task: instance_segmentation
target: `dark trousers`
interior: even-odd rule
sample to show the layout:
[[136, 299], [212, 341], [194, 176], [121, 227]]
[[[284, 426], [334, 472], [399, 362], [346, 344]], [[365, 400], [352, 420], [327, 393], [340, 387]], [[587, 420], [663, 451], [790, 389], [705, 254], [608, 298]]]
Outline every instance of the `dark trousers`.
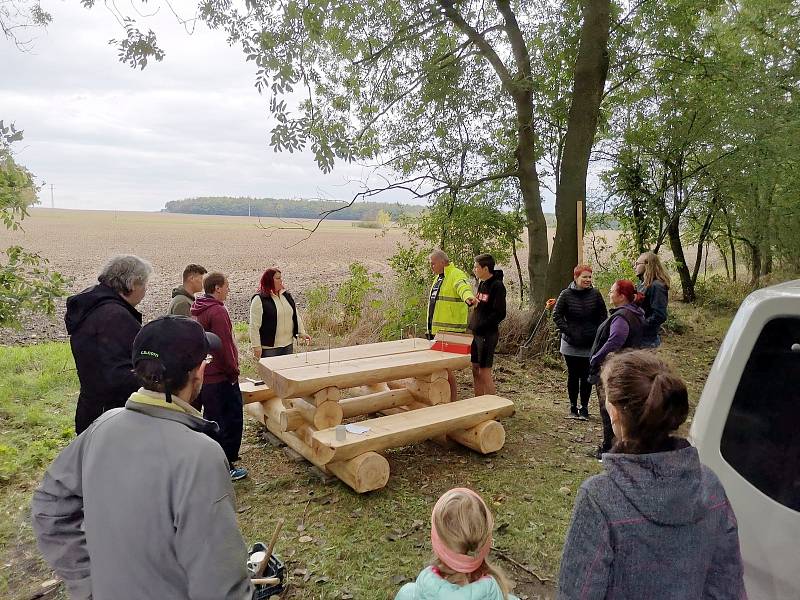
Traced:
[[590, 359], [587, 357], [564, 355], [568, 371], [567, 389], [571, 407], [576, 407], [578, 398], [580, 395], [581, 407], [586, 409], [591, 395], [592, 385], [588, 380]]
[[599, 382], [596, 387], [598, 397], [603, 428], [603, 434], [602, 451], [606, 452], [610, 451], [614, 443], [615, 439], [610, 417], [605, 406], [605, 394], [601, 384]]
[[262, 348], [261, 356], [262, 358], [269, 357], [280, 356], [292, 354], [293, 350], [293, 344], [290, 344], [284, 347], [269, 348]]
[[75, 417], [75, 429], [76, 435], [79, 435], [85, 430], [100, 416], [106, 411], [115, 408], [124, 406], [127, 400], [127, 396], [123, 398], [119, 398], [104, 403], [94, 399], [87, 399], [85, 396], [79, 395], [76, 408]]
[[238, 454], [240, 449], [243, 430], [243, 405], [241, 392], [238, 383], [220, 382], [218, 383], [204, 384], [196, 402], [202, 405], [204, 419], [217, 422], [220, 430], [216, 436], [212, 436], [221, 446], [230, 464], [233, 465], [239, 458]]

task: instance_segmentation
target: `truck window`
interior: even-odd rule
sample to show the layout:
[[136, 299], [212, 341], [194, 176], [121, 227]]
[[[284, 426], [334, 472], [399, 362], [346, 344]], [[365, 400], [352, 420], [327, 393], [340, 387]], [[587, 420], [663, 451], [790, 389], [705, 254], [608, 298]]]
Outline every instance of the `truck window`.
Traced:
[[759, 336], [741, 377], [725, 426], [721, 442], [721, 452], [724, 459], [749, 482], [772, 499], [796, 511], [800, 511], [800, 317], [779, 317], [768, 322]]

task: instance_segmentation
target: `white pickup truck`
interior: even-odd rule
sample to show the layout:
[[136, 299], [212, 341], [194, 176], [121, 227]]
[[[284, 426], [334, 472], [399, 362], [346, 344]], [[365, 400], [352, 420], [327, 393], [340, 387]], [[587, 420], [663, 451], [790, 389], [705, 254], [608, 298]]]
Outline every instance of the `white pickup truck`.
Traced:
[[690, 436], [703, 462], [714, 470], [722, 481], [738, 520], [741, 549], [745, 568], [745, 582], [750, 600], [800, 600], [800, 279], [753, 292], [742, 303], [724, 339], [708, 377], [691, 426]]

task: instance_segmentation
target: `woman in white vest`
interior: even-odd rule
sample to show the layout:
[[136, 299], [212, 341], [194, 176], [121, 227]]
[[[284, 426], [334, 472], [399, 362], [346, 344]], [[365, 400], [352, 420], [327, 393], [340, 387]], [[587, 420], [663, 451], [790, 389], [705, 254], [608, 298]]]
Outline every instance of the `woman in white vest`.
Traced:
[[252, 297], [250, 307], [249, 334], [253, 355], [257, 360], [263, 357], [278, 356], [292, 353], [295, 338], [300, 338], [309, 343], [311, 338], [306, 332], [294, 300], [283, 284], [282, 273], [277, 267], [267, 268], [262, 275], [258, 293]]

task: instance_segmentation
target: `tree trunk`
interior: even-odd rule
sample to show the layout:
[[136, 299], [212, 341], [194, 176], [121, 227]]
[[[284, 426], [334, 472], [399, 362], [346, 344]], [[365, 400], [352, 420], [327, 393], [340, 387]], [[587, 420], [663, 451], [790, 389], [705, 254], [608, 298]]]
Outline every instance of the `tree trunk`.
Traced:
[[524, 304], [524, 282], [520, 264], [517, 251], [516, 240], [512, 238], [512, 253], [517, 270], [519, 282], [520, 289], [519, 293], [520, 295], [520, 299], [519, 308], [523, 310]]
[[669, 222], [667, 229], [667, 234], [671, 250], [675, 260], [683, 291], [683, 300], [686, 302], [692, 302], [696, 299], [693, 280], [687, 264], [680, 236], [679, 219], [676, 215]]
[[547, 275], [548, 257], [547, 228], [541, 202], [540, 188], [535, 155], [535, 135], [533, 127], [533, 114], [532, 95], [528, 91], [514, 98], [517, 111], [518, 131], [518, 146], [516, 152], [519, 174], [518, 178], [525, 211], [528, 234], [528, 271], [530, 284], [529, 299], [531, 306], [542, 306], [547, 298], [545, 284]]
[[573, 93], [568, 117], [564, 151], [556, 193], [556, 209], [557, 227], [553, 250], [547, 271], [546, 296], [554, 298], [572, 277], [572, 270], [577, 262], [577, 202], [586, 200], [586, 181], [589, 159], [596, 132], [601, 100], [609, 65], [608, 46], [610, 19], [610, 0], [589, 0], [584, 4], [580, 43], [573, 76]]
[[748, 243], [748, 246], [751, 252], [751, 279], [750, 283], [752, 287], [757, 287], [762, 268], [762, 262], [761, 249], [758, 243]]

